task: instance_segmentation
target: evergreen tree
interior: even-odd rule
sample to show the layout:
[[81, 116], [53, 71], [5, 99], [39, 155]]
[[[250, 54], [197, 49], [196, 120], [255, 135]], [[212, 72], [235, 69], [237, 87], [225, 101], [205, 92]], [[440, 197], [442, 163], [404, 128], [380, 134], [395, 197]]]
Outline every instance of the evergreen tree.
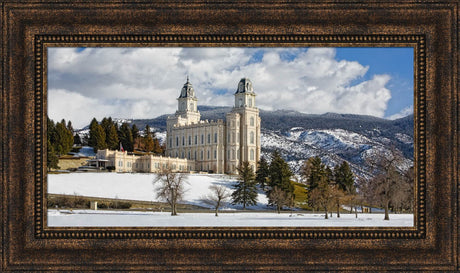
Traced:
[[[335, 185], [333, 185], [333, 181], [334, 177], [333, 172], [329, 167], [322, 163], [321, 159], [318, 157], [312, 157], [306, 161], [301, 171], [302, 175], [307, 182], [308, 195], [307, 200], [311, 207], [325, 210], [325, 218], [328, 219], [328, 211], [330, 207], [334, 205], [339, 210], [343, 197], [343, 192]], [[339, 211], [337, 213], [339, 218]]]
[[106, 143], [108, 148], [112, 150], [115, 150], [119, 148], [119, 140], [117, 130], [115, 124], [111, 124], [110, 126], [109, 124], [109, 129], [107, 134], [106, 137]]
[[49, 117], [47, 117], [47, 137], [51, 144], [52, 145], [54, 146], [54, 144], [56, 141], [56, 137], [55, 124], [53, 120], [49, 119]]
[[309, 191], [310, 191], [316, 188], [321, 181], [322, 177], [325, 175], [326, 169], [324, 164], [322, 164], [321, 159], [318, 157], [311, 157], [305, 162], [303, 168], [302, 166], [301, 174], [306, 181], [307, 187]]
[[133, 149], [140, 149], [141, 147], [139, 139], [139, 130], [135, 123], [133, 124], [131, 129], [133, 137]]
[[129, 123], [124, 123], [120, 126], [118, 134], [119, 136], [119, 141], [120, 141], [122, 145], [124, 150], [131, 152], [133, 151], [134, 145], [133, 137], [131, 129], [128, 124]]
[[248, 206], [257, 204], [257, 188], [255, 180], [255, 176], [252, 168], [248, 162], [244, 161], [238, 169], [239, 175], [238, 182], [235, 186], [235, 190], [232, 194], [232, 204], [243, 204], [243, 210]]
[[354, 177], [349, 165], [346, 161], [343, 161], [340, 165], [335, 167], [334, 170], [334, 180], [335, 182], [341, 190], [347, 193], [355, 193]]
[[143, 141], [143, 146], [145, 150], [145, 151], [150, 152], [154, 151], [154, 141], [152, 137], [152, 132], [151, 134], [149, 125], [146, 125], [144, 132]]
[[111, 117], [107, 118], [105, 117], [101, 120], [100, 124], [107, 136], [110, 130], [110, 128], [113, 124]]
[[74, 141], [72, 132], [66, 127], [66, 124], [64, 118], [62, 121], [56, 124], [55, 131], [55, 141], [54, 146], [55, 152], [59, 155], [64, 155], [71, 151], [73, 144]]
[[154, 144], [153, 147], [154, 145], [153, 152], [156, 154], [163, 154], [163, 148], [160, 143], [159, 139], [157, 138], [156, 137], [155, 133], [152, 133], [152, 136]]
[[[289, 166], [286, 162], [281, 156], [278, 151], [273, 152], [271, 162], [269, 168], [269, 183], [270, 189], [267, 194], [269, 197], [271, 192], [275, 187], [275, 186], [279, 188], [285, 192], [291, 194], [293, 197], [294, 193], [294, 187], [291, 182], [291, 177], [293, 174]], [[271, 205], [273, 203], [269, 200]]]
[[74, 131], [71, 121], [69, 120], [67, 124], [67, 128], [73, 135]]
[[269, 165], [267, 161], [263, 155], [258, 163], [258, 168], [256, 172], [256, 182], [264, 189], [266, 185], [268, 182], [270, 174]]
[[49, 172], [52, 169], [59, 169], [58, 162], [59, 160], [54, 149], [54, 148], [49, 139], [47, 141], [47, 168]]
[[82, 142], [80, 137], [78, 133], [75, 133], [74, 138], [74, 145], [82, 145]]
[[94, 117], [90, 123], [89, 128], [88, 146], [93, 147], [93, 149], [96, 145], [96, 137], [95, 135], [96, 129], [99, 124], [95, 117]]
[[49, 117], [47, 117], [47, 164], [48, 172], [51, 168], [55, 169], [59, 168], [58, 165], [58, 158], [55, 151], [54, 147], [54, 143], [56, 138], [55, 125], [53, 120], [49, 119]]
[[105, 149], [107, 148], [106, 139], [106, 135], [104, 130], [100, 124], [99, 124], [95, 118], [94, 117], [91, 123], [90, 122], [89, 140], [88, 142], [89, 146], [93, 147], [94, 151]]

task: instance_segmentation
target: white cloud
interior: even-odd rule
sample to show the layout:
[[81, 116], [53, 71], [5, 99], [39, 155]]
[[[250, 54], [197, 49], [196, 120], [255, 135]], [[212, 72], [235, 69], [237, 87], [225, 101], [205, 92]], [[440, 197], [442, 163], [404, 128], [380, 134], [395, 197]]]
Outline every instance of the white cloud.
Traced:
[[405, 117], [414, 113], [414, 111], [413, 106], [410, 106], [403, 108], [401, 111], [388, 117], [388, 119], [393, 120]]
[[387, 75], [374, 75], [368, 80], [362, 80], [369, 68], [356, 62], [336, 59], [336, 51], [332, 48], [311, 48], [307, 50], [300, 48], [98, 48], [88, 48], [82, 51], [72, 48], [50, 48], [48, 54], [49, 116], [57, 121], [62, 118], [71, 119], [75, 126], [85, 125], [95, 116], [99, 118], [106, 116], [130, 118], [152, 118], [162, 114], [173, 113], [176, 109], [176, 99], [185, 81], [185, 76], [189, 75], [201, 105], [233, 105], [233, 94], [241, 77], [248, 77], [252, 80], [257, 97], [258, 107], [266, 109], [290, 109], [308, 113], [319, 113], [330, 112], [364, 114], [383, 117], [391, 93], [386, 86], [391, 78]]

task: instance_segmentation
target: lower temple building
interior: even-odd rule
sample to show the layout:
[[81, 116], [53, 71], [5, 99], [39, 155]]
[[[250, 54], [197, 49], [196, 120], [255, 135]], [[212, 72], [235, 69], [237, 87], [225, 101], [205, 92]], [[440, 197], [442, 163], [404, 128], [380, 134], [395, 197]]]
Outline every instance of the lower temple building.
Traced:
[[251, 81], [246, 78], [241, 79], [234, 95], [235, 101], [233, 109], [226, 115], [226, 121], [220, 119], [215, 121], [201, 120], [200, 113], [197, 109], [197, 100], [193, 86], [187, 78], [178, 99], [178, 109], [174, 116], [168, 116], [165, 157], [148, 155], [138, 156], [119, 151], [101, 150], [97, 152], [96, 159], [103, 163], [106, 167], [113, 166], [117, 172], [156, 172], [163, 168], [167, 167], [180, 172], [201, 171], [215, 173], [223, 173], [236, 174], [241, 162], [247, 161], [255, 172], [261, 151], [260, 134], [260, 124], [259, 109], [255, 107], [255, 95]]
[[162, 169], [169, 168], [174, 171], [181, 172], [190, 172], [195, 171], [195, 162], [192, 160], [159, 156], [147, 155], [140, 156], [128, 154], [126, 151], [115, 151], [106, 149], [104, 150], [98, 150], [95, 160], [98, 162], [98, 167], [114, 167], [115, 172], [158, 172]]

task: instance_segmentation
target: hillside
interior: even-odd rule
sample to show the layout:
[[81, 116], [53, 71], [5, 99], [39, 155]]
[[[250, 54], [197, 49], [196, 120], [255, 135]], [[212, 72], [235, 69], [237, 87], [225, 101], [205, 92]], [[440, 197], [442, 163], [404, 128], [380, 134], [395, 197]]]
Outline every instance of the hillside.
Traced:
[[[326, 113], [321, 115], [307, 114], [294, 111], [284, 110], [269, 111], [260, 110], [261, 122], [261, 142], [263, 155], [267, 156], [274, 150], [279, 150], [288, 161], [292, 168], [297, 172], [303, 161], [312, 156], [320, 156], [322, 160], [332, 167], [344, 160], [348, 161], [356, 174], [365, 176], [369, 175], [368, 170], [363, 164], [367, 158], [387, 151], [392, 145], [402, 152], [406, 159], [400, 167], [405, 170], [412, 165], [414, 149], [413, 145], [414, 127], [413, 115], [395, 120], [389, 120], [370, 116], [346, 114]], [[153, 119], [139, 119], [129, 120], [130, 123], [136, 124], [138, 128], [144, 128], [147, 124], [156, 130], [159, 138], [165, 137], [167, 115], [163, 115]], [[230, 111], [232, 107], [197, 106], [203, 120], [210, 120], [225, 119], [225, 114]]]

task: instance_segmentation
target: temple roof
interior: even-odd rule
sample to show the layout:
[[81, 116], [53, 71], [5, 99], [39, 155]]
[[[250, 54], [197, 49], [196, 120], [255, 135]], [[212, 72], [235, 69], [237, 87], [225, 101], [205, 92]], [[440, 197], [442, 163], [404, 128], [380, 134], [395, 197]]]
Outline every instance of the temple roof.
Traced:
[[238, 86], [237, 90], [235, 93], [235, 94], [240, 93], [254, 93], [252, 83], [248, 78], [242, 78], [239, 83]]
[[195, 93], [192, 85], [189, 81], [189, 77], [187, 75], [187, 80], [183, 87], [182, 87], [180, 96], [178, 97], [181, 98], [195, 98]]

